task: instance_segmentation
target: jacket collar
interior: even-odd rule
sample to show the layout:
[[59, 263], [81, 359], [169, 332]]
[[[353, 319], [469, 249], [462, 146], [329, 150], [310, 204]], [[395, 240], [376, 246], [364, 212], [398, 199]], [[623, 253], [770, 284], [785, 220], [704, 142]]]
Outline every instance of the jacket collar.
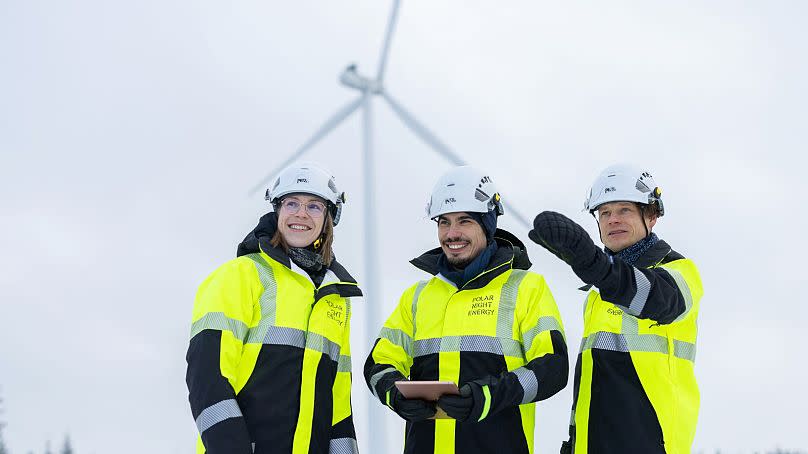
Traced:
[[683, 258], [680, 254], [675, 251], [663, 240], [659, 240], [641, 256], [636, 261], [635, 266], [639, 268], [651, 268], [660, 265], [660, 264]]
[[[512, 268], [527, 270], [532, 266], [523, 243], [515, 236], [509, 232], [502, 229], [497, 229], [494, 235], [494, 239], [497, 243], [498, 248], [483, 272], [476, 277], [468, 281], [462, 288], [463, 290], [483, 287], [497, 276]], [[416, 267], [438, 278], [443, 278], [439, 274], [438, 260], [443, 254], [443, 250], [439, 247], [428, 251], [409, 262]], [[452, 285], [451, 281], [442, 279]]]

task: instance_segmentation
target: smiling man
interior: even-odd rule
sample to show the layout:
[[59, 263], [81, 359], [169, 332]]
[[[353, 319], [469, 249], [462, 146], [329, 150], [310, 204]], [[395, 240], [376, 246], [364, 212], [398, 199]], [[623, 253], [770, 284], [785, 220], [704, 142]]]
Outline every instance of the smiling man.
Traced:
[[[568, 357], [560, 315], [550, 291], [541, 275], [526, 271], [531, 265], [522, 242], [510, 233], [497, 228], [497, 217], [503, 213], [500, 197], [489, 175], [470, 167], [458, 167], [445, 174], [435, 186], [428, 207], [428, 216], [437, 222], [438, 247], [411, 261], [413, 265], [430, 274], [432, 278], [417, 283], [404, 292], [397, 308], [388, 318], [365, 364], [365, 378], [370, 389], [379, 400], [407, 421], [404, 452], [408, 454], [458, 453], [505, 454], [533, 452], [535, 402], [552, 396], [566, 385], [568, 377]], [[402, 380], [424, 381], [433, 380], [450, 381], [459, 385], [460, 395], [444, 395], [436, 402], [404, 398], [394, 384]], [[450, 417], [434, 419], [438, 406]]]
[[528, 237], [566, 262], [587, 285], [584, 290], [590, 289], [584, 308], [584, 335], [575, 371], [573, 410], [569, 441], [562, 446], [562, 453], [622, 454], [629, 453], [656, 454], [689, 454], [694, 437], [699, 405], [699, 393], [694, 372], [698, 309], [703, 290], [697, 267], [651, 231], [664, 212], [660, 189], [649, 172], [628, 165], [616, 165], [608, 168], [594, 181], [585, 208], [596, 217], [605, 251], [598, 249], [582, 227], [559, 213], [543, 212], [537, 216]]

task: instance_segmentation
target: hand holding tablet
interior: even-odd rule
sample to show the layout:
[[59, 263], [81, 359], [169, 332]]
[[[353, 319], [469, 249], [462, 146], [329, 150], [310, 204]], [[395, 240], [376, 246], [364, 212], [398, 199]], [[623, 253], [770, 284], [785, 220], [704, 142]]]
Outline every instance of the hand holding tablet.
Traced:
[[[396, 381], [395, 385], [401, 394], [408, 399], [419, 399], [432, 402], [436, 402], [442, 394], [451, 394], [455, 395], [459, 394], [459, 389], [455, 383], [448, 381]], [[440, 407], [433, 418], [436, 419], [451, 419]]]

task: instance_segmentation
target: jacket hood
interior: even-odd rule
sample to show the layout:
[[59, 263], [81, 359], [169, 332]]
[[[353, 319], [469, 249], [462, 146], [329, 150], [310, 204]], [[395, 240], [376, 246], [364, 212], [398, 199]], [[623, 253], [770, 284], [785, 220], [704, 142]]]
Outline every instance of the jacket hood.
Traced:
[[[491, 259], [486, 269], [491, 269], [513, 259], [512, 268], [527, 270], [532, 266], [527, 253], [524, 243], [511, 233], [505, 230], [498, 228], [494, 234], [494, 239], [497, 243], [498, 249]], [[437, 275], [439, 272], [438, 260], [443, 254], [442, 248], [438, 247], [424, 253], [420, 256], [415, 258], [410, 261], [414, 266], [433, 275]]]
[[[273, 212], [269, 212], [260, 218], [257, 226], [250, 232], [246, 236], [238, 245], [237, 250], [237, 257], [253, 253], [261, 252], [261, 248], [259, 238], [266, 237], [266, 244], [269, 244], [269, 241], [274, 235], [277, 230], [277, 221], [278, 223], [277, 213]], [[265, 250], [268, 254], [270, 253]]]

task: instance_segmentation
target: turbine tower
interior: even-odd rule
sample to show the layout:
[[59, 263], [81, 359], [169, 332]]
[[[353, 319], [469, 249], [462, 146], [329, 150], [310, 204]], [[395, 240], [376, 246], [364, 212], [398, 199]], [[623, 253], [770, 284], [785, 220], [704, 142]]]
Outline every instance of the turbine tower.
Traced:
[[[313, 135], [280, 165], [269, 173], [250, 190], [250, 196], [265, 188], [280, 171], [298, 159], [361, 107], [363, 127], [363, 173], [365, 177], [364, 188], [372, 188], [376, 187], [373, 143], [372, 98], [377, 95], [383, 98], [402, 122], [427, 145], [454, 165], [465, 165], [465, 161], [442, 142], [412, 114], [390, 95], [384, 86], [384, 79], [388, 54], [397, 18], [400, 0], [394, 0], [389, 19], [384, 42], [380, 55], [378, 68], [375, 79], [358, 74], [356, 64], [351, 64], [345, 68], [339, 78], [341, 84], [359, 92], [359, 96], [338, 110], [320, 126]], [[373, 333], [379, 330], [383, 322], [378, 311], [380, 307], [372, 302], [379, 301], [379, 288], [377, 259], [376, 210], [375, 191], [367, 189], [364, 192], [364, 230], [365, 234], [364, 255], [364, 278], [361, 282], [366, 301], [371, 303], [365, 305], [366, 333]], [[369, 398], [367, 416], [374, 422], [375, 428], [367, 432], [370, 439], [369, 452], [374, 454], [386, 451], [384, 417], [380, 414], [381, 406]], [[532, 228], [531, 223], [514, 208], [503, 202], [506, 211], [526, 228]]]

